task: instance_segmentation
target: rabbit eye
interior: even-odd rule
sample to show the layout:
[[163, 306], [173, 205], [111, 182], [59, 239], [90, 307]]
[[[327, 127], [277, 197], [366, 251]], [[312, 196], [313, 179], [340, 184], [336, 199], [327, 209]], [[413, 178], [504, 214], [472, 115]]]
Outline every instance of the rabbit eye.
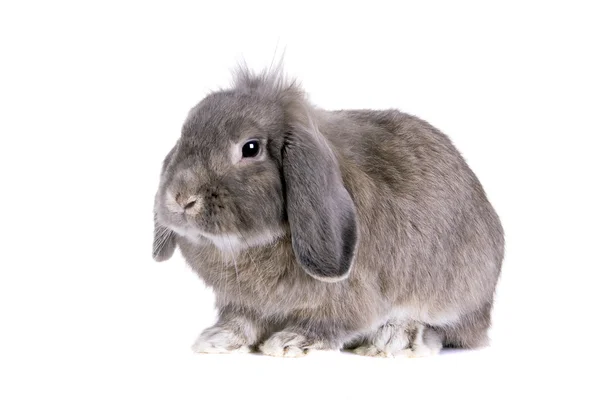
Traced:
[[250, 140], [243, 145], [242, 150], [242, 157], [245, 158], [250, 158], [255, 157], [259, 154], [260, 150], [259, 140]]

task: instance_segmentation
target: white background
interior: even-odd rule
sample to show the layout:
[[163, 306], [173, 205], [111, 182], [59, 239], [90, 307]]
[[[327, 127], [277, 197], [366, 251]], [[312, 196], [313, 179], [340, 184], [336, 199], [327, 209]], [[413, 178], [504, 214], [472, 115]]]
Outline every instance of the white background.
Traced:
[[[591, 2], [497, 2], [391, 3], [225, 2], [95, 2], [2, 2], [0, 9], [0, 267], [0, 399], [39, 398], [84, 399], [301, 398], [470, 398], [544, 396], [551, 395], [585, 398], [598, 397], [597, 382], [599, 244], [598, 147], [600, 143], [599, 14]], [[177, 255], [168, 263], [158, 264], [151, 260], [152, 207], [161, 161], [175, 141], [188, 110], [210, 90], [228, 85], [230, 68], [245, 57], [251, 67], [262, 68], [284, 50], [288, 74], [300, 78], [314, 103], [325, 108], [398, 108], [428, 120], [452, 138], [482, 182], [506, 229], [507, 251], [494, 314], [493, 346], [481, 351], [448, 351], [429, 359], [373, 359], [339, 353], [316, 354], [300, 359], [278, 359], [255, 355], [196, 355], [189, 348], [198, 333], [213, 322], [212, 294]]]

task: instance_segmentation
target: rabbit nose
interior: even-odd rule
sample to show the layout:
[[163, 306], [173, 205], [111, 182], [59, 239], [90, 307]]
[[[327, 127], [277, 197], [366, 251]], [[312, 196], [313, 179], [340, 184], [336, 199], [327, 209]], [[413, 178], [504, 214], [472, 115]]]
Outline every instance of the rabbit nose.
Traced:
[[198, 197], [194, 195], [193, 196], [185, 197], [180, 194], [179, 193], [176, 197], [176, 199], [177, 203], [186, 211], [190, 209], [195, 206], [198, 200]]

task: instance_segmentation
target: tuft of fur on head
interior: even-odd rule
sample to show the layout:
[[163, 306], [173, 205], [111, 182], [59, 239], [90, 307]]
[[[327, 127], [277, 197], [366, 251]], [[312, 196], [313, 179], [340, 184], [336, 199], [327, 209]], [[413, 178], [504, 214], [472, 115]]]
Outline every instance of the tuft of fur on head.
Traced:
[[283, 60], [280, 60], [276, 65], [266, 68], [259, 72], [255, 72], [248, 67], [246, 63], [240, 63], [232, 72], [233, 79], [232, 88], [236, 92], [260, 95], [273, 100], [281, 100], [286, 97], [292, 96], [296, 96], [303, 100], [306, 100], [306, 95], [297, 79], [289, 78], [284, 71]]

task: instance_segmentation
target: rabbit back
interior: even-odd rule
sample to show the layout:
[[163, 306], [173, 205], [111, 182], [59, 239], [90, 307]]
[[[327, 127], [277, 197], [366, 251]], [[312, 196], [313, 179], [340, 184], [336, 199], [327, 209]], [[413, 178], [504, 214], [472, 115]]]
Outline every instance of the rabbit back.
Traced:
[[344, 181], [356, 205], [360, 229], [360, 242], [355, 261], [356, 277], [380, 289], [380, 295], [390, 300], [397, 312], [404, 312], [421, 321], [436, 324], [458, 319], [460, 315], [479, 309], [482, 304], [491, 303], [503, 260], [504, 240], [502, 226], [479, 181], [448, 137], [424, 121], [396, 110], [378, 111], [358, 110], [354, 111], [340, 111], [321, 114], [320, 130], [337, 151]]

